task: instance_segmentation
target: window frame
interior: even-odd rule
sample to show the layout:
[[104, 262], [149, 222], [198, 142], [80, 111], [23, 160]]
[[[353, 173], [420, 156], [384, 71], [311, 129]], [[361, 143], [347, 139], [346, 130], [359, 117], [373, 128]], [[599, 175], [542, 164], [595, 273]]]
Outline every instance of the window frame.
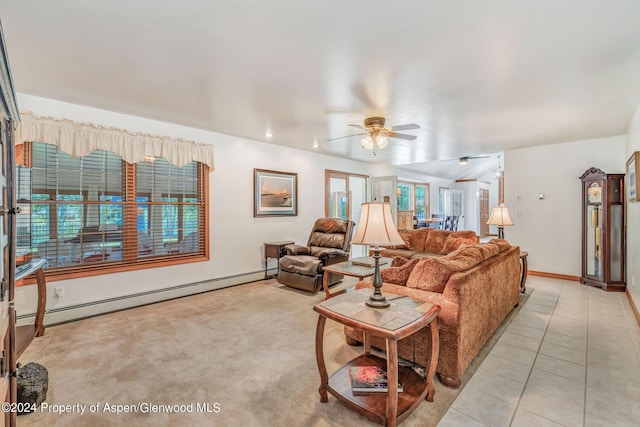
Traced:
[[[122, 202], [106, 202], [102, 200], [91, 201], [87, 200], [87, 191], [79, 191], [75, 194], [83, 194], [83, 224], [86, 224], [87, 206], [96, 203], [99, 212], [101, 204], [122, 203], [122, 259], [115, 261], [83, 264], [50, 268], [46, 270], [48, 281], [64, 280], [108, 274], [206, 261], [210, 260], [209, 227], [209, 195], [210, 167], [199, 161], [196, 172], [196, 199], [201, 201], [194, 204], [202, 212], [198, 216], [198, 230], [201, 235], [199, 242], [201, 248], [198, 252], [172, 253], [142, 257], [138, 256], [137, 246], [138, 240], [138, 231], [136, 211], [138, 203], [136, 189], [137, 165], [122, 160], [122, 194], [115, 192], [107, 192], [103, 195], [122, 196]], [[49, 239], [58, 238], [58, 226], [55, 220], [58, 213], [56, 207], [60, 201], [56, 200], [56, 192], [35, 190], [35, 194], [49, 194], [49, 200], [32, 200], [32, 204], [47, 204], [51, 206], [49, 210]], [[26, 142], [22, 151], [22, 165], [32, 168], [32, 155], [31, 142]], [[178, 209], [178, 243], [182, 235], [184, 227], [182, 209]], [[28, 278], [20, 281], [19, 285], [36, 283], [34, 278]], [[193, 194], [177, 194], [178, 199], [195, 197]], [[149, 206], [167, 204], [164, 202], [147, 202]], [[188, 202], [181, 201], [170, 204], [182, 205], [192, 204]]]
[[430, 214], [430, 184], [425, 182], [416, 182], [402, 181], [398, 180], [397, 187], [401, 192], [401, 186], [408, 187], [409, 189], [409, 209], [400, 209], [400, 203], [398, 200], [398, 210], [405, 210], [413, 211], [413, 215], [417, 217], [416, 206], [417, 206], [416, 199], [416, 187], [425, 187], [425, 197], [424, 195], [425, 202], [424, 204], [425, 208], [425, 218], [429, 218]]

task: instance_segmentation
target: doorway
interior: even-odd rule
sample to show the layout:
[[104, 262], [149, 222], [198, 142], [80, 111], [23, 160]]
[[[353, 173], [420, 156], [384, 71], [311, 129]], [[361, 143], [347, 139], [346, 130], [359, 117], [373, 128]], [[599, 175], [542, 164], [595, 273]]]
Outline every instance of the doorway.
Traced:
[[453, 189], [455, 190], [451, 190], [451, 216], [457, 216], [458, 219], [457, 224], [457, 230], [465, 230], [464, 217], [464, 192], [461, 190], [457, 190]]
[[[357, 223], [360, 218], [361, 208], [361, 204], [366, 201], [366, 196], [367, 176], [337, 171], [325, 170], [325, 216], [332, 218], [350, 219]], [[351, 254], [352, 258], [361, 257], [366, 255], [365, 247], [361, 245], [353, 245], [351, 249]]]
[[480, 188], [479, 191], [479, 218], [480, 222], [479, 227], [480, 233], [480, 237], [486, 237], [489, 233], [489, 225], [485, 223], [487, 223], [489, 216], [489, 190]]

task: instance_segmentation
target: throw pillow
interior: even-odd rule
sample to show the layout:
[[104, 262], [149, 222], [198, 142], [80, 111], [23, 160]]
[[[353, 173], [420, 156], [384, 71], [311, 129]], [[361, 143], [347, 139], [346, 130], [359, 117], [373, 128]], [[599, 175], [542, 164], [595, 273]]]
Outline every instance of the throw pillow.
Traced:
[[[405, 285], [407, 280], [415, 266], [420, 260], [419, 258], [408, 259], [400, 257], [394, 257], [391, 267], [381, 270], [380, 274], [383, 282], [401, 285]], [[396, 263], [400, 265], [395, 266]]]
[[408, 262], [410, 260], [409, 259], [404, 257], [398, 256], [394, 256], [391, 263], [391, 267], [398, 267], [402, 266]]
[[409, 275], [406, 286], [410, 288], [414, 288], [433, 292], [442, 293], [449, 278], [454, 272], [447, 260], [440, 258], [421, 258]]

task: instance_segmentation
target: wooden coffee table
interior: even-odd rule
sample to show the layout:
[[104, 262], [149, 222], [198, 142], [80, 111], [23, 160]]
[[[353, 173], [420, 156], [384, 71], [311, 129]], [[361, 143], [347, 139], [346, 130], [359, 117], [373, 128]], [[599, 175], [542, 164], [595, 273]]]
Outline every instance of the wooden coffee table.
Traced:
[[[394, 426], [405, 419], [425, 398], [432, 403], [435, 391], [434, 378], [439, 352], [439, 337], [436, 317], [440, 310], [440, 306], [403, 296], [385, 293], [386, 298], [392, 302], [389, 308], [379, 309], [366, 306], [365, 302], [371, 294], [371, 289], [361, 289], [331, 298], [316, 305], [314, 309], [319, 315], [316, 332], [316, 357], [321, 380], [319, 391], [320, 401], [324, 403], [328, 401], [327, 391], [349, 408], [354, 410], [371, 420], [387, 426]], [[323, 344], [325, 323], [327, 318], [363, 331], [364, 354], [355, 358], [339, 369], [329, 377], [325, 365]], [[398, 365], [397, 341], [410, 335], [428, 325], [431, 331], [431, 357], [425, 379], [409, 368]], [[387, 371], [388, 392], [362, 393], [354, 393], [351, 388], [349, 372], [350, 368], [356, 366], [372, 366], [376, 365]], [[371, 335], [385, 338], [387, 351], [386, 359], [371, 354], [370, 348]], [[404, 391], [398, 394], [398, 381], [402, 386]]]
[[[330, 294], [329, 291], [329, 273], [334, 273], [352, 277], [356, 277], [360, 280], [374, 275], [375, 271], [375, 268], [361, 265], [356, 265], [351, 262], [354, 260], [348, 260], [323, 267], [324, 274], [323, 277], [323, 288], [326, 295], [326, 299], [345, 293], [347, 290], [343, 290]], [[380, 270], [387, 268], [391, 266], [392, 258], [381, 257], [379, 266]]]

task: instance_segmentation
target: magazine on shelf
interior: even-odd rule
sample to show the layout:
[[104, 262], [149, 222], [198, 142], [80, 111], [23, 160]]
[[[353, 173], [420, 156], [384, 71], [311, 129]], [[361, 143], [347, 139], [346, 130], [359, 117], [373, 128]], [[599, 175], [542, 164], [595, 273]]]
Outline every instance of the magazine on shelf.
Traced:
[[[353, 265], [357, 265], [369, 267], [374, 267], [375, 265], [375, 261], [373, 257], [361, 257], [363, 258], [359, 258], [353, 259], [351, 261]], [[379, 265], [383, 265], [388, 263], [389, 261], [390, 260], [381, 258], [379, 261]]]
[[[383, 369], [378, 366], [358, 366], [356, 367], [351, 367], [349, 372], [351, 381], [352, 391], [355, 392], [388, 392], [387, 373]], [[402, 386], [399, 382], [398, 387], [398, 392], [403, 392]]]

